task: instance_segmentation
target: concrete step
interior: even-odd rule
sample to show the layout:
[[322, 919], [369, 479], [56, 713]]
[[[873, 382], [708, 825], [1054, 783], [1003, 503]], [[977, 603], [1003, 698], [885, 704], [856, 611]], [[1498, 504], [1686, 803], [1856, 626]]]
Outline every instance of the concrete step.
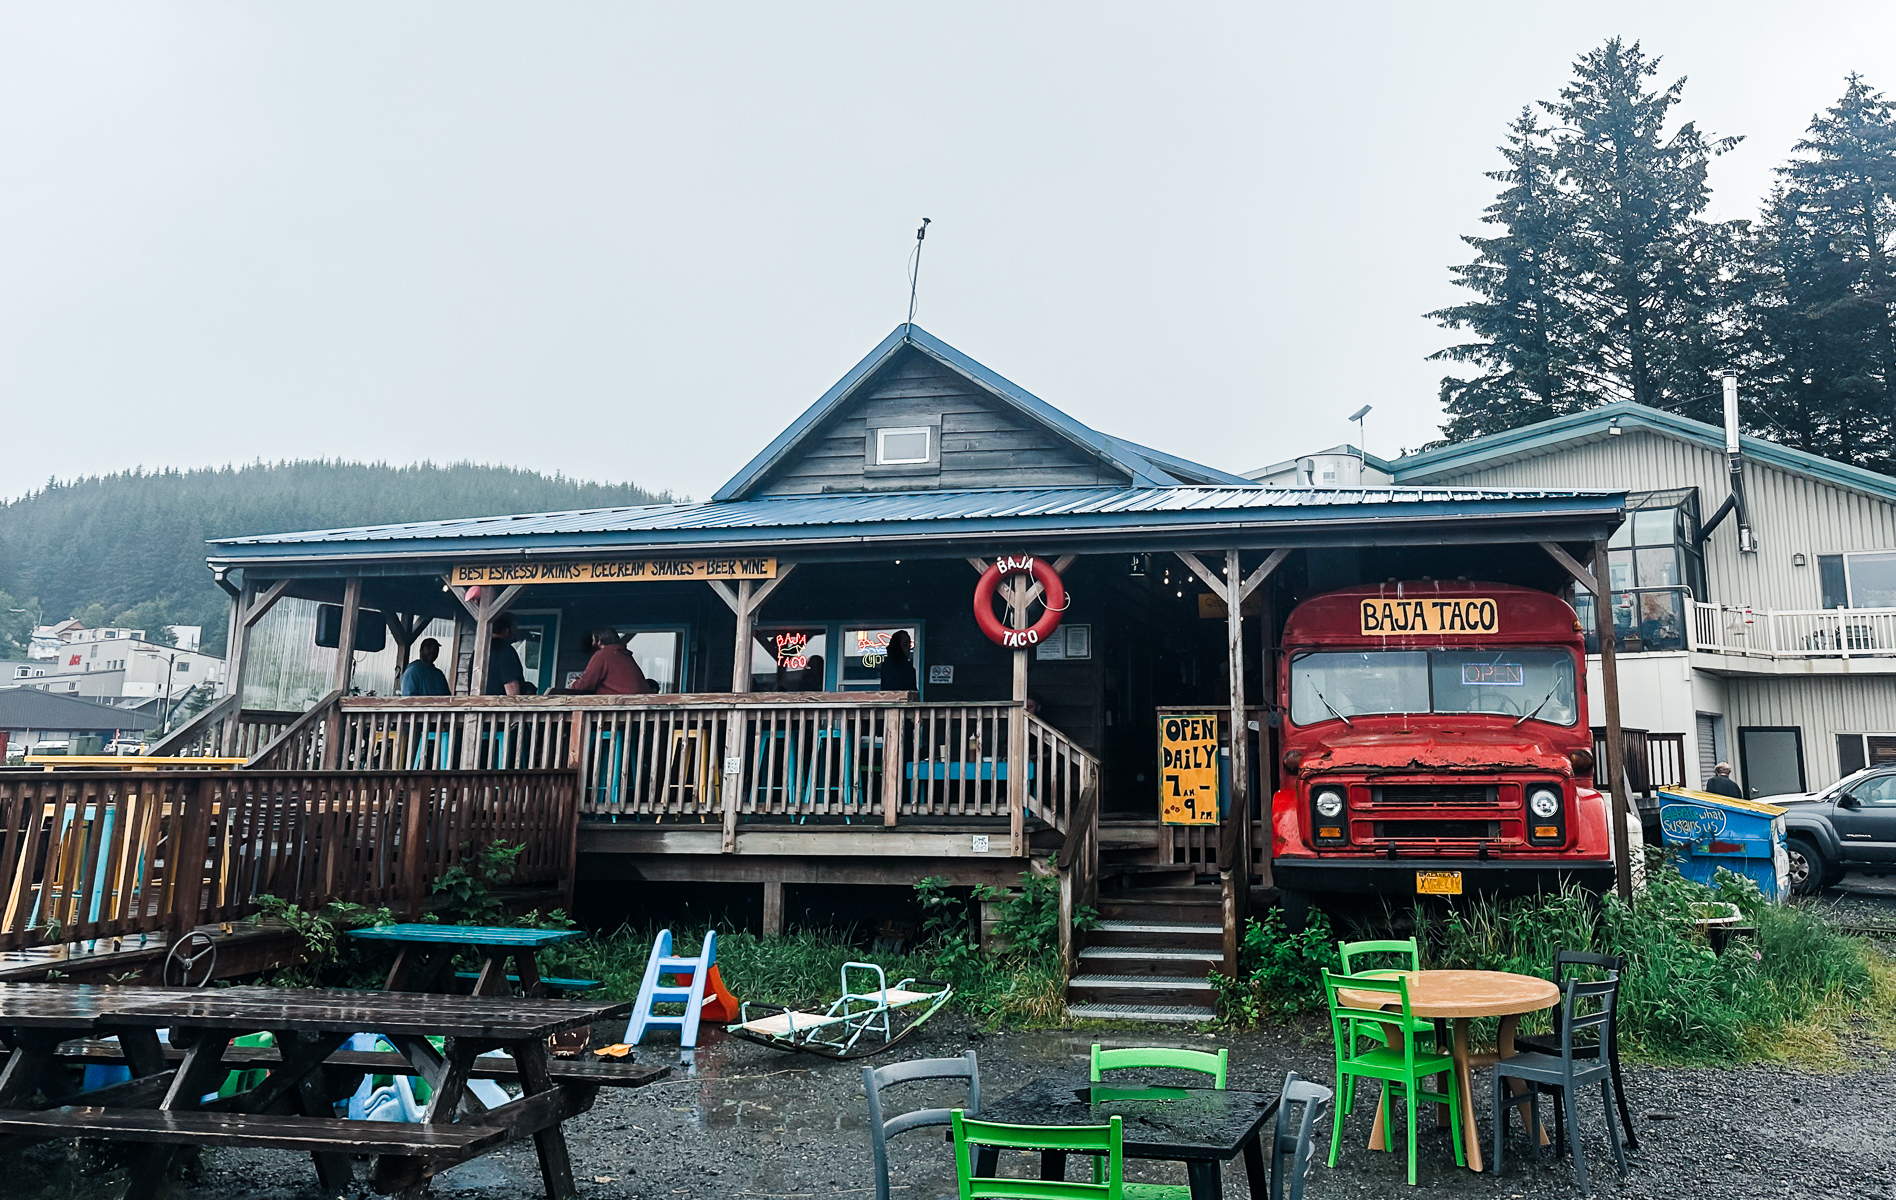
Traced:
[[1078, 955], [1082, 971], [1101, 974], [1201, 977], [1222, 962], [1222, 952], [1214, 950], [1189, 950], [1134, 945], [1130, 946], [1087, 946]]
[[1180, 1024], [1216, 1020], [1216, 1012], [1209, 1006], [1140, 1004], [1136, 1003], [1083, 1003], [1069, 1006], [1068, 1012], [1071, 1017], [1082, 1019], [1105, 1019]]
[[1205, 922], [1160, 921], [1145, 919], [1106, 918], [1083, 935], [1086, 947], [1143, 947], [1178, 950], [1223, 950], [1223, 931], [1221, 925]]

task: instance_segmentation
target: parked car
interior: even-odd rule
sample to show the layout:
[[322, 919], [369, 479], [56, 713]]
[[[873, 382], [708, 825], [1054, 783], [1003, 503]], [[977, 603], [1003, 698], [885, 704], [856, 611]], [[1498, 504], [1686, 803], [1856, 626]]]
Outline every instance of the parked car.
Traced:
[[146, 746], [142, 741], [133, 739], [121, 739], [112, 742], [105, 746], [103, 752], [108, 755], [134, 756], [146, 754]]
[[1874, 875], [1896, 874], [1896, 767], [1877, 767], [1858, 772], [1819, 792], [1762, 797], [1763, 802], [1784, 806], [1790, 881], [1795, 891], [1806, 895], [1837, 883], [1846, 872], [1855, 870]]

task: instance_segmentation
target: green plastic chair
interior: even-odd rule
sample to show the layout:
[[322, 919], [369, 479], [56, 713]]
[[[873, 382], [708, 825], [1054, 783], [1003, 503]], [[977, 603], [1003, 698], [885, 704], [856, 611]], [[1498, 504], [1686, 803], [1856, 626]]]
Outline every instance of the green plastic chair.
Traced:
[[1098, 1043], [1091, 1046], [1090, 1082], [1101, 1082], [1103, 1069], [1170, 1068], [1192, 1071], [1212, 1076], [1215, 1090], [1226, 1089], [1229, 1050], [1221, 1049], [1215, 1053], [1170, 1047], [1136, 1047], [1105, 1050]]
[[[1214, 1089], [1226, 1089], [1229, 1049], [1221, 1049], [1215, 1053], [1170, 1047], [1134, 1047], [1105, 1050], [1097, 1043], [1091, 1047], [1091, 1082], [1100, 1083], [1103, 1071], [1108, 1069], [1169, 1068], [1196, 1072], [1212, 1076]], [[1190, 1186], [1127, 1182], [1122, 1190], [1126, 1200], [1190, 1200]], [[1104, 1169], [1096, 1161], [1095, 1180], [1099, 1179]], [[1129, 1095], [1144, 1089], [1127, 1089]], [[1180, 1090], [1178, 1095], [1182, 1098], [1190, 1094]]]
[[[1355, 1077], [1378, 1080], [1382, 1085], [1381, 1106], [1386, 1140], [1393, 1128], [1390, 1108], [1393, 1092], [1400, 1091], [1407, 1107], [1407, 1181], [1414, 1186], [1417, 1176], [1417, 1114], [1423, 1103], [1447, 1103], [1450, 1114], [1450, 1133], [1456, 1165], [1465, 1165], [1461, 1124], [1467, 1119], [1461, 1108], [1460, 1088], [1453, 1085], [1453, 1061], [1446, 1052], [1418, 1053], [1415, 1036], [1404, 1037], [1400, 1050], [1373, 1041], [1368, 1048], [1359, 1048], [1360, 1026], [1399, 1016], [1403, 1028], [1415, 1028], [1406, 978], [1384, 978], [1371, 975], [1341, 975], [1325, 970], [1323, 976], [1336, 1051], [1337, 1079], [1346, 1089]], [[1333, 1109], [1333, 1134], [1328, 1166], [1335, 1168], [1342, 1140], [1344, 1113], [1340, 1104]], [[1340, 989], [1389, 997], [1381, 1003], [1360, 1007], [1343, 1002]], [[1422, 1079], [1434, 1075], [1447, 1076], [1448, 1086], [1441, 1093], [1424, 1090]], [[1398, 1008], [1387, 1012], [1382, 1006], [1394, 1002]]]
[[[1358, 974], [1392, 970], [1417, 972], [1421, 970], [1418, 942], [1415, 938], [1338, 942], [1338, 951], [1344, 974]], [[1446, 1031], [1442, 1024], [1426, 1018], [1415, 1018], [1407, 1027], [1410, 1036], [1433, 1031], [1436, 1035], [1436, 1049], [1446, 1051]], [[1353, 1087], [1350, 1081], [1343, 1080], [1341, 1101], [1343, 1113], [1347, 1117], [1353, 1109]], [[1387, 1040], [1384, 1024], [1371, 1024], [1356, 1031], [1380, 1042]], [[1363, 964], [1362, 959], [1394, 955], [1395, 962]]]
[[[1010, 1125], [969, 1118], [958, 1108], [951, 1115], [959, 1200], [1125, 1200], [1122, 1118], [1114, 1116], [1107, 1125], [1067, 1127]], [[1051, 1151], [1095, 1155], [1105, 1163], [1101, 1182], [1072, 1182], [975, 1176], [973, 1152], [977, 1146], [1034, 1151]]]

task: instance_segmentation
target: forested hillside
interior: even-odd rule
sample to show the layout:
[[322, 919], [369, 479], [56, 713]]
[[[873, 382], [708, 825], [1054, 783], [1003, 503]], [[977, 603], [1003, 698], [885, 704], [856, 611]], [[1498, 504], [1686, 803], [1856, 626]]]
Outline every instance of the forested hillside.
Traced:
[[649, 503], [667, 500], [631, 485], [590, 483], [504, 467], [458, 464], [446, 467], [320, 462], [293, 462], [183, 471], [131, 472], [57, 483], [0, 506], [0, 658], [20, 654], [35, 616], [49, 622], [77, 615], [89, 625], [115, 623], [156, 630], [164, 624], [202, 624], [210, 652], [222, 653], [228, 600], [205, 569], [206, 538], [392, 522]]

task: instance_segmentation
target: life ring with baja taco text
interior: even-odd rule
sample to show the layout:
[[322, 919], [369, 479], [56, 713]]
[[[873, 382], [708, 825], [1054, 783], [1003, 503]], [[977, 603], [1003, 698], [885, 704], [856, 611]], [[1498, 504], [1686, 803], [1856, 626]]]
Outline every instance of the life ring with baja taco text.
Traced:
[[[976, 622], [984, 635], [997, 644], [1010, 649], [1021, 649], [1038, 644], [1058, 628], [1068, 603], [1063, 583], [1051, 564], [1034, 555], [1011, 555], [997, 558], [984, 571], [975, 589], [973, 605]], [[995, 614], [993, 602], [1001, 580], [1017, 574], [1030, 574], [1043, 588], [1043, 612], [1038, 621], [1025, 630], [1012, 629], [1002, 624]]]

